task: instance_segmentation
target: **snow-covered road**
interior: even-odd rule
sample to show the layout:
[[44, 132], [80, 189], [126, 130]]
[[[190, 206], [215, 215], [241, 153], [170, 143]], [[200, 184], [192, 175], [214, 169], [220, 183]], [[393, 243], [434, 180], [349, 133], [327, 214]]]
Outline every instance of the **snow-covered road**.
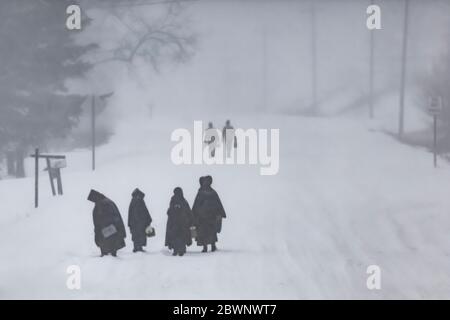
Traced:
[[[450, 166], [441, 161], [439, 169], [433, 169], [431, 157], [426, 151], [402, 145], [385, 135], [369, 130], [369, 124], [347, 119], [327, 119], [292, 117], [256, 117], [244, 116], [233, 121], [243, 128], [280, 128], [280, 171], [276, 176], [260, 176], [258, 166], [174, 166], [170, 160], [170, 132], [177, 127], [192, 128], [192, 122], [181, 120], [173, 124], [162, 118], [151, 121], [137, 120], [132, 127], [122, 127], [109, 145], [99, 148], [98, 170], [94, 173], [89, 171], [89, 151], [68, 153], [68, 167], [63, 173], [64, 197], [51, 197], [45, 172], [41, 179], [41, 206], [36, 211], [33, 207], [33, 182], [32, 178], [0, 181], [0, 298], [71, 298], [205, 299], [228, 298], [238, 299], [327, 298], [450, 298]], [[185, 257], [172, 257], [167, 249], [163, 247], [167, 208], [174, 186], [181, 186], [191, 205], [198, 187], [198, 176], [211, 174], [228, 215], [219, 238], [219, 252], [202, 254], [199, 247], [191, 246]], [[85, 199], [91, 187], [100, 190], [116, 202], [125, 221], [131, 192], [136, 186], [144, 190], [158, 236], [151, 239], [146, 253], [133, 254], [130, 236], [126, 237], [127, 247], [119, 252], [119, 258], [107, 257], [101, 258], [93, 240], [92, 204]], [[374, 264], [381, 268], [382, 290], [369, 291], [366, 286], [366, 267]], [[82, 290], [69, 290], [66, 286], [66, 268], [71, 265], [80, 265]]]

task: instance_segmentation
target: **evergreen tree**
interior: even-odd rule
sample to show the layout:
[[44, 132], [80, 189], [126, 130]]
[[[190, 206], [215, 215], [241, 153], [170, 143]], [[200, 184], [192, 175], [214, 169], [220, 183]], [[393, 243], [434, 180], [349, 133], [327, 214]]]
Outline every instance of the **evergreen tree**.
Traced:
[[[83, 76], [91, 66], [80, 58], [96, 45], [77, 45], [74, 38], [77, 32], [66, 29], [66, 8], [75, 2], [64, 0], [22, 0], [20, 1], [0, 1], [0, 151], [7, 154], [9, 172], [19, 177], [24, 176], [23, 160], [30, 148], [35, 146], [44, 147], [52, 137], [64, 137], [76, 123], [81, 111], [81, 97], [68, 94], [65, 84], [65, 79]], [[89, 21], [83, 21], [84, 25]]]

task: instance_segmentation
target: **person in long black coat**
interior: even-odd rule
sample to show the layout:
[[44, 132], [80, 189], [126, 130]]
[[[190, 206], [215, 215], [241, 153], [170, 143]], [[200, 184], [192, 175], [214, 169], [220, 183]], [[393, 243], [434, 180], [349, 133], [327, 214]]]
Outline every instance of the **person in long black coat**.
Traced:
[[128, 225], [130, 229], [132, 236], [132, 240], [134, 244], [133, 252], [144, 252], [143, 247], [147, 245], [147, 239], [146, 228], [151, 225], [152, 219], [148, 210], [146, 204], [144, 200], [145, 194], [137, 188], [132, 192], [132, 199], [129, 206], [128, 215]]
[[211, 187], [212, 181], [212, 177], [210, 176], [200, 177], [200, 188], [195, 199], [192, 211], [193, 211], [194, 221], [197, 231], [197, 236], [196, 240], [198, 246], [203, 246], [203, 252], [207, 252], [209, 243], [211, 246], [211, 250], [216, 252], [216, 242], [218, 241], [217, 234], [221, 231], [222, 219], [226, 218], [226, 214], [217, 192]]
[[115, 203], [99, 192], [94, 190], [91, 190], [88, 197], [88, 200], [95, 203], [95, 206], [93, 210], [93, 218], [95, 238], [95, 242], [101, 251], [101, 256], [109, 254], [116, 256], [118, 250], [125, 247], [125, 243], [126, 233], [123, 221], [119, 211]]
[[173, 255], [183, 256], [186, 252], [186, 246], [190, 246], [192, 243], [190, 228], [193, 224], [192, 212], [188, 203], [185, 199], [181, 187], [174, 188], [174, 194], [171, 199], [169, 208], [167, 212], [168, 217], [166, 231], [165, 245], [174, 250]]
[[231, 151], [233, 147], [237, 149], [237, 139], [235, 135], [235, 130], [233, 126], [231, 124], [230, 120], [226, 120], [225, 126], [223, 127], [222, 134], [222, 139], [224, 147], [226, 150], [226, 155], [229, 156], [231, 155]]

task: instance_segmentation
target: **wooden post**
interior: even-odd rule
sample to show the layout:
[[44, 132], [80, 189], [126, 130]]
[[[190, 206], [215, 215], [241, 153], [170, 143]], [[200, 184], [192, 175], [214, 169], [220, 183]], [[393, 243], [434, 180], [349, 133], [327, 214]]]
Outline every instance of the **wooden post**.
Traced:
[[438, 116], [442, 111], [442, 97], [440, 96], [430, 96], [429, 101], [428, 111], [433, 117], [433, 162], [435, 169], [437, 166], [437, 156], [438, 152], [437, 137], [437, 130], [438, 132], [437, 124]]
[[58, 168], [57, 167], [56, 172], [57, 185], [58, 193], [59, 195], [63, 195], [62, 179], [61, 174], [61, 170], [62, 169]]
[[[63, 194], [61, 174], [60, 171], [60, 167], [53, 169], [50, 166], [50, 159], [61, 159], [65, 160], [67, 158], [63, 155], [52, 155], [40, 154], [37, 147], [34, 154], [29, 155], [35, 159], [35, 208], [37, 208], [39, 203], [39, 189], [38, 191], [39, 183], [39, 158], [45, 158], [47, 163], [47, 167], [49, 172], [49, 176], [52, 192], [54, 196], [56, 195], [54, 183], [53, 178], [57, 178], [58, 190], [58, 194], [62, 195]], [[62, 167], [65, 167], [65, 162], [64, 162]]]
[[433, 141], [434, 165], [435, 169], [437, 166], [437, 114], [434, 114], [433, 116], [434, 130], [433, 137]]
[[95, 171], [95, 167], [96, 157], [95, 153], [96, 137], [96, 121], [95, 116], [96, 118], [95, 105], [95, 95], [93, 95], [92, 98], [92, 103], [91, 107], [92, 115], [91, 113], [92, 119], [92, 170]]
[[399, 139], [402, 139], [404, 131], [404, 114], [405, 92], [406, 71], [407, 59], [408, 37], [409, 10], [409, 0], [405, 0], [404, 16], [403, 37], [402, 50], [401, 84], [400, 92], [399, 111], [399, 120], [398, 135]]
[[50, 159], [48, 158], [46, 158], [47, 168], [49, 176], [51, 188], [52, 194], [54, 197], [56, 194], [55, 187], [54, 185], [52, 171], [54, 169], [51, 169]]
[[38, 194], [39, 176], [39, 149], [37, 148], [36, 147], [34, 156], [35, 158], [35, 208], [39, 207], [38, 206], [38, 200], [39, 192]]

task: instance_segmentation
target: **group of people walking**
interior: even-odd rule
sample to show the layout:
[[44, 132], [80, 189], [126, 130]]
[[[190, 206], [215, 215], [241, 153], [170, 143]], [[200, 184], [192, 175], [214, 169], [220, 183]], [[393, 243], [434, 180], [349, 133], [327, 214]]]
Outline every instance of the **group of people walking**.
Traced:
[[[168, 217], [165, 238], [165, 246], [172, 250], [174, 256], [183, 256], [186, 252], [187, 246], [192, 245], [192, 239], [196, 240], [198, 246], [203, 246], [202, 252], [207, 252], [209, 244], [212, 251], [216, 251], [217, 234], [221, 231], [222, 219], [227, 217], [217, 192], [211, 187], [213, 180], [210, 175], [199, 178], [200, 186], [192, 208], [184, 197], [181, 187], [176, 187], [173, 192], [167, 213]], [[91, 190], [87, 200], [94, 202], [93, 217], [95, 240], [96, 245], [100, 248], [101, 256], [110, 254], [116, 257], [117, 251], [125, 247], [126, 230], [120, 213], [114, 202], [96, 190]], [[132, 199], [129, 206], [128, 215], [128, 226], [132, 235], [132, 240], [134, 245], [133, 252], [143, 251], [147, 243], [147, 237], [155, 236], [155, 229], [151, 227], [152, 219], [144, 200], [145, 194], [137, 188], [132, 193]]]
[[[228, 157], [231, 153], [232, 148], [237, 148], [237, 140], [234, 132], [235, 130], [233, 126], [232, 127], [231, 122], [230, 120], [226, 120], [225, 126], [223, 127], [222, 132], [222, 140], [225, 147], [226, 154]], [[213, 135], [208, 137], [207, 138], [204, 142], [205, 144], [209, 146], [210, 151], [210, 155], [211, 157], [215, 157], [215, 148], [214, 144], [215, 140], [215, 136]], [[208, 130], [215, 129], [213, 123], [209, 121], [208, 126], [206, 130]]]

